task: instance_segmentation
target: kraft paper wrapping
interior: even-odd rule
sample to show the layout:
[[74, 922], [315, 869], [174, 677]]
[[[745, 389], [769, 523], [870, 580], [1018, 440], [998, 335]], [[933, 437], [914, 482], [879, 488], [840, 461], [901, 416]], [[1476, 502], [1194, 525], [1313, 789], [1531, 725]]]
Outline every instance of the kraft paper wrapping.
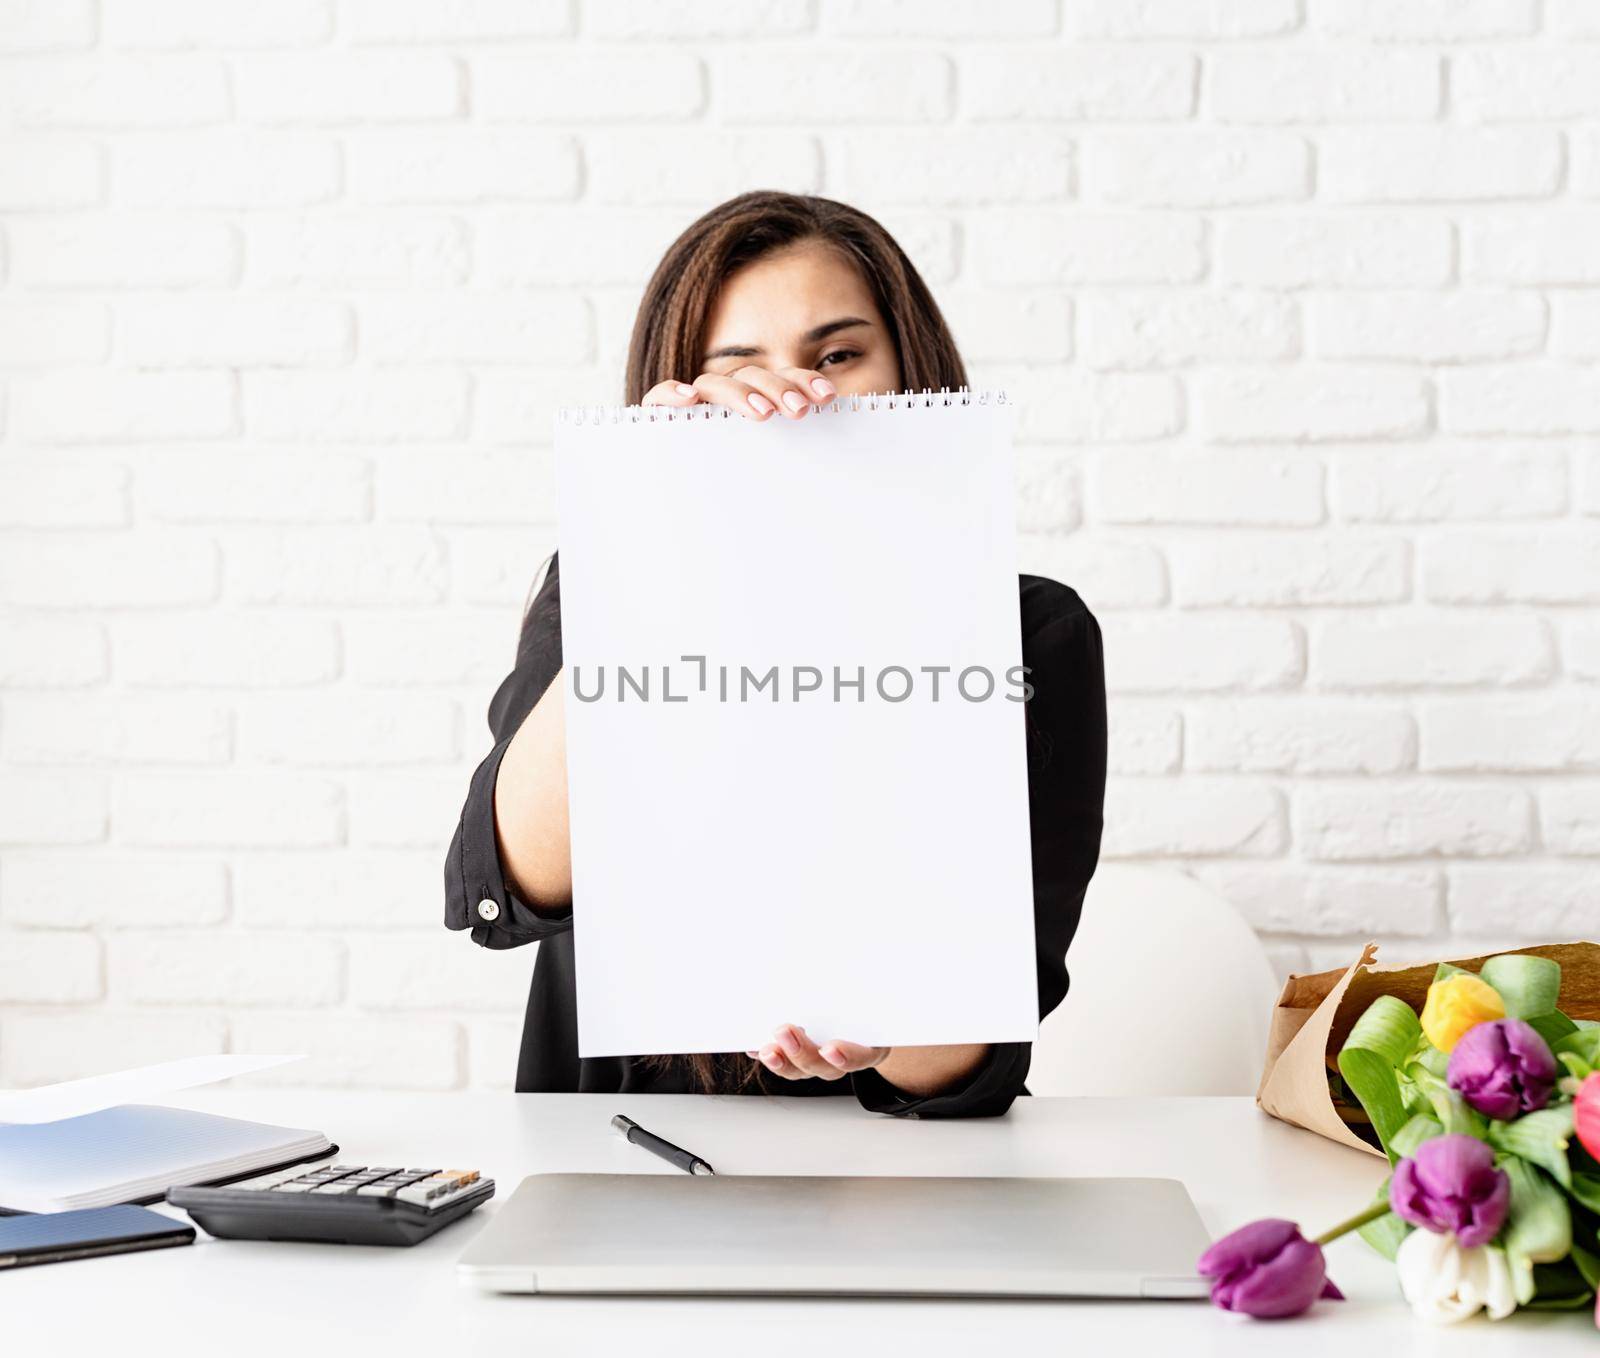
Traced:
[[[1308, 975], [1290, 975], [1272, 1016], [1263, 1075], [1256, 1096], [1256, 1105], [1268, 1114], [1352, 1148], [1382, 1156], [1382, 1151], [1355, 1134], [1340, 1116], [1329, 1090], [1328, 1071], [1337, 1069], [1336, 1058], [1352, 1026], [1378, 994], [1394, 994], [1420, 1012], [1438, 963], [1384, 966], [1376, 964], [1377, 944], [1368, 942], [1354, 966]], [[1600, 943], [1585, 941], [1499, 950], [1548, 958], [1561, 964], [1562, 978], [1558, 1007], [1572, 1019], [1600, 1020]], [[1464, 959], [1448, 959], [1450, 964], [1475, 973], [1493, 953]]]

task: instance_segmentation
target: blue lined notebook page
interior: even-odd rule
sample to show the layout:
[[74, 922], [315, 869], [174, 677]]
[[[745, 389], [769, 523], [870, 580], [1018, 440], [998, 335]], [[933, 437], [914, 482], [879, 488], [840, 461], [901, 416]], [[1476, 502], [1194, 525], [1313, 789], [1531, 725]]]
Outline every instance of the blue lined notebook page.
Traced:
[[136, 1104], [119, 1106], [50, 1122], [0, 1126], [0, 1209], [27, 1213], [103, 1206], [159, 1196], [171, 1187], [242, 1176], [330, 1151], [333, 1145], [323, 1133], [174, 1108]]

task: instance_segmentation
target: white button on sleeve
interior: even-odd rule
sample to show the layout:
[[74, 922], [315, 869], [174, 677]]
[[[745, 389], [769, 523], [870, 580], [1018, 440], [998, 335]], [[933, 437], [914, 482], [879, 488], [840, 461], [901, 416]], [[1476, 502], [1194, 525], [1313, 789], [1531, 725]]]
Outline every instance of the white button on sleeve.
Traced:
[[493, 899], [485, 898], [478, 903], [477, 913], [483, 920], [491, 922], [498, 918], [500, 907]]

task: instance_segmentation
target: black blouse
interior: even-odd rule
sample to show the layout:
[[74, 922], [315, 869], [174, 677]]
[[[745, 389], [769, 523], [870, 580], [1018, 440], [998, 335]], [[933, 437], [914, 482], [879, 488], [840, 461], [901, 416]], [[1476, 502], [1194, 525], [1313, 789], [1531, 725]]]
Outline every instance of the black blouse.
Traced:
[[[578, 1058], [572, 911], [537, 913], [510, 889], [499, 857], [493, 797], [499, 767], [508, 743], [562, 666], [558, 560], [554, 560], [524, 619], [515, 666], [489, 704], [488, 725], [496, 743], [474, 773], [445, 864], [445, 926], [470, 931], [474, 943], [497, 950], [539, 941], [526, 1013], [516, 1083], [518, 1092], [689, 1092], [683, 1077], [630, 1057]], [[1019, 588], [1023, 662], [1035, 691], [1026, 705], [1030, 817], [1040, 1017], [1058, 1006], [1069, 987], [1065, 958], [1100, 851], [1107, 756], [1107, 726], [1102, 638], [1098, 623], [1074, 589], [1046, 578], [1022, 575]], [[906, 1116], [989, 1116], [1003, 1114], [1023, 1088], [1032, 1048], [1029, 1043], [993, 1044], [981, 1066], [958, 1086], [925, 1098], [902, 1093], [873, 1069], [836, 1081], [778, 1079], [764, 1070], [751, 1091], [797, 1095], [853, 1093], [868, 1110]]]

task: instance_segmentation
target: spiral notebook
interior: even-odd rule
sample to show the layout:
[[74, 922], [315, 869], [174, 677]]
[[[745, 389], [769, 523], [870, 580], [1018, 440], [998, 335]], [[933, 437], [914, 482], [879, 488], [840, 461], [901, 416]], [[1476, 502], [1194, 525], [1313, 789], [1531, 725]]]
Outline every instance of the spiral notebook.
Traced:
[[580, 1055], [742, 1051], [768, 1043], [777, 1024], [801, 1023], [812, 1037], [888, 1045], [1031, 1040], [1038, 1030], [1012, 455], [1014, 407], [1000, 391], [849, 396], [811, 409], [803, 420], [749, 421], [717, 407], [606, 407], [562, 410], [555, 426]]

